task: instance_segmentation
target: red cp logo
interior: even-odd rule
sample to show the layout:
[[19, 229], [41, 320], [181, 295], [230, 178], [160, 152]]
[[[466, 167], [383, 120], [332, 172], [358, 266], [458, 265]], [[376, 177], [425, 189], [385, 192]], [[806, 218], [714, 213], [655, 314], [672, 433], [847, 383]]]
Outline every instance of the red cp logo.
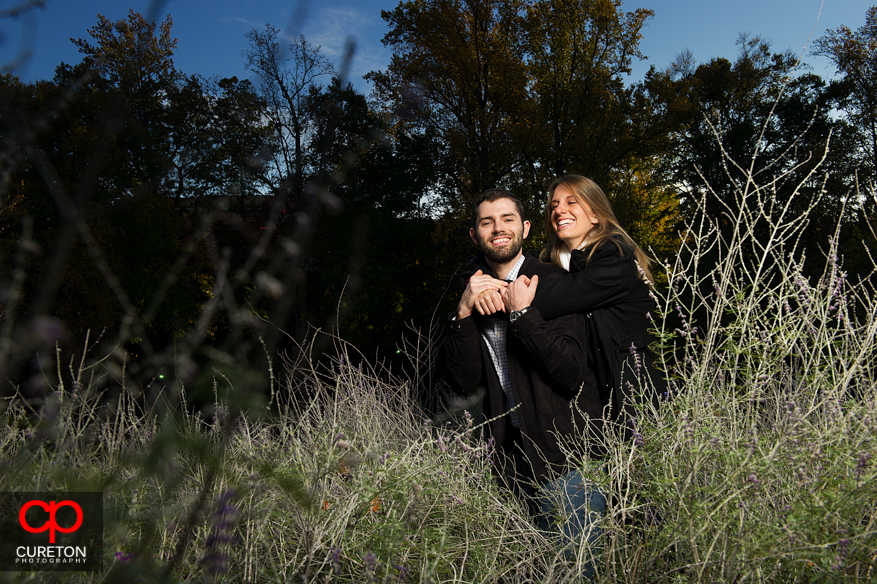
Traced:
[[[74, 501], [66, 500], [59, 503], [52, 501], [48, 503], [38, 500], [31, 500], [23, 505], [19, 513], [19, 521], [22, 527], [27, 531], [33, 533], [38, 533], [49, 530], [50, 536], [50, 543], [55, 544], [55, 532], [59, 531], [63, 533], [71, 533], [77, 530], [81, 525], [83, 521], [83, 513], [81, 507]], [[29, 525], [26, 519], [26, 511], [33, 506], [39, 507], [45, 510], [49, 515], [48, 519], [41, 527], [33, 527]], [[56, 520], [56, 514], [57, 510], [65, 506], [72, 507], [76, 513], [76, 521], [73, 526], [65, 528], [59, 525]]]

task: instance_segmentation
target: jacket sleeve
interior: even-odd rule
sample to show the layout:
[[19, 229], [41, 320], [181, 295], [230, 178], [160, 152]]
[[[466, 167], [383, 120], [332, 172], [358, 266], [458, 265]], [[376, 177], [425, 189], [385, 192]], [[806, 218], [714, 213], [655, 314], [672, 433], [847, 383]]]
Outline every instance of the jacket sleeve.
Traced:
[[[636, 285], [637, 273], [633, 255], [629, 253], [622, 255], [613, 249], [598, 249], [591, 263], [586, 263], [584, 252], [573, 251], [573, 262], [577, 271], [539, 281], [533, 304], [540, 312], [544, 319], [550, 320], [562, 315], [585, 312], [618, 304], [624, 301], [631, 291], [631, 287]], [[611, 247], [606, 244], [603, 248]]]
[[570, 315], [548, 321], [544, 320], [538, 308], [533, 308], [509, 326], [510, 333], [521, 341], [535, 364], [539, 366], [559, 388], [563, 388], [562, 395], [567, 398], [572, 398], [578, 391], [580, 385], [584, 379], [587, 368], [585, 333], [582, 315]]
[[480, 334], [475, 323], [474, 317], [470, 316], [460, 320], [450, 320], [450, 333], [444, 342], [443, 348], [449, 384], [457, 394], [467, 396], [473, 395], [481, 387], [485, 386]]

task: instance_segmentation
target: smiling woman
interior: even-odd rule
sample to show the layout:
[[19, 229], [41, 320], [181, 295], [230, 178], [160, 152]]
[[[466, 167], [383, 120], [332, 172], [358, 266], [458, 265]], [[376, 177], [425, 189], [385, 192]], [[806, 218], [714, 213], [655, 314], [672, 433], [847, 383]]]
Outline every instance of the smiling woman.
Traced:
[[549, 189], [548, 204], [545, 221], [545, 229], [548, 240], [547, 248], [543, 253], [543, 261], [549, 261], [570, 270], [570, 251], [588, 249], [588, 261], [604, 243], [614, 243], [623, 255], [622, 246], [630, 249], [644, 278], [649, 282], [654, 282], [648, 267], [651, 261], [619, 223], [603, 190], [593, 180], [577, 175], [568, 175], [554, 182]]
[[574, 313], [585, 313], [591, 361], [600, 391], [603, 407], [609, 405], [612, 419], [623, 424], [628, 435], [636, 437], [636, 430], [628, 421], [636, 419], [635, 403], [657, 402], [657, 398], [664, 390], [666, 382], [653, 365], [655, 356], [649, 346], [654, 340], [649, 332], [655, 308], [649, 289], [652, 279], [648, 267], [649, 259], [620, 225], [603, 190], [589, 178], [569, 174], [550, 186], [545, 221], [546, 232], [549, 242], [542, 259], [563, 267], [568, 271], [568, 275], [539, 282], [532, 304], [547, 319]]

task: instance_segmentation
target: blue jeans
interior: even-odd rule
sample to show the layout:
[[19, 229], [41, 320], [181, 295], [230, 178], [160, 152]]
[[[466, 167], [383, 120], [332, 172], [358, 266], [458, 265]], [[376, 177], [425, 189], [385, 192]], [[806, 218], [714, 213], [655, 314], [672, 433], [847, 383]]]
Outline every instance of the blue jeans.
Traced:
[[[536, 498], [539, 509], [537, 524], [544, 531], [554, 533], [555, 537], [559, 536], [562, 549], [567, 558], [574, 559], [574, 550], [583, 537], [587, 538], [592, 550], [597, 549], [602, 532], [601, 519], [606, 510], [606, 498], [596, 487], [587, 483], [580, 470], [574, 470], [556, 480], [543, 485], [536, 493]], [[587, 561], [583, 575], [587, 579], [593, 578], [595, 569], [592, 556]]]

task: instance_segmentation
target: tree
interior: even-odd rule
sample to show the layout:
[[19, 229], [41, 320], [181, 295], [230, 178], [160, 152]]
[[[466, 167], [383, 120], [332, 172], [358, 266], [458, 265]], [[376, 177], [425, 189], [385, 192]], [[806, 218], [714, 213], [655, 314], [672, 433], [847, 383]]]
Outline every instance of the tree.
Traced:
[[873, 227], [877, 221], [877, 199], [874, 195], [873, 181], [877, 178], [877, 6], [872, 6], [866, 12], [865, 24], [854, 32], [847, 25], [829, 31], [814, 43], [814, 54], [825, 56], [832, 61], [841, 77], [839, 82], [833, 83], [845, 99], [839, 101], [838, 109], [844, 112], [851, 141], [856, 145], [852, 171], [847, 176], [858, 178], [855, 191], [871, 196], [863, 199], [863, 211], [856, 226], [851, 228], [842, 249], [847, 257], [847, 264], [853, 273], [867, 274], [871, 269], [870, 259], [874, 254], [877, 244]]
[[[113, 24], [103, 17], [90, 32], [97, 42], [74, 41], [86, 57], [77, 65], [60, 64], [53, 81], [26, 85], [7, 77], [2, 82], [0, 133], [9, 152], [3, 206], [0, 210], [0, 262], [9, 262], [28, 225], [36, 255], [30, 262], [30, 269], [14, 311], [3, 309], [5, 325], [23, 328], [48, 316], [60, 320], [67, 331], [67, 348], [80, 351], [86, 331], [108, 330], [105, 340], [126, 342], [138, 337], [147, 348], [152, 342], [163, 343], [190, 325], [205, 298], [190, 265], [174, 273], [177, 282], [158, 297], [160, 284], [179, 258], [185, 234], [181, 217], [166, 194], [189, 195], [190, 175], [200, 171], [205, 182], [213, 164], [221, 169], [222, 155], [208, 155], [200, 168], [192, 161], [206, 153], [222, 151], [224, 136], [216, 124], [246, 123], [260, 114], [241, 115], [246, 99], [220, 110], [208, 106], [223, 98], [207, 95], [197, 78], [185, 78], [173, 69], [169, 18], [154, 37], [155, 25], [134, 12], [126, 19]], [[249, 145], [246, 156], [258, 155], [260, 147]], [[118, 325], [126, 320], [133, 328]], [[242, 88], [234, 97], [248, 93]]]
[[162, 91], [178, 74], [174, 67], [172, 57], [178, 41], [170, 36], [172, 21], [170, 15], [160, 24], [156, 35], [156, 24], [130, 8], [128, 19], [112, 22], [103, 15], [98, 15], [98, 24], [87, 31], [98, 44], [94, 45], [83, 39], [71, 40], [81, 53], [87, 56], [103, 78], [130, 95], [136, 95], [145, 98], [148, 94]]
[[838, 106], [837, 93], [816, 75], [799, 73], [795, 56], [790, 53], [772, 54], [768, 43], [760, 39], [741, 36], [738, 42], [740, 52], [734, 63], [720, 57], [695, 67], [686, 56], [675, 64], [677, 93], [686, 95], [692, 112], [691, 120], [676, 135], [675, 158], [671, 160], [674, 176], [685, 192], [683, 207], [689, 217], [698, 212], [694, 205], [705, 195], [707, 214], [717, 219], [726, 241], [741, 235], [736, 230], [742, 194], [752, 192], [754, 179], [761, 187], [756, 197], [748, 197], [749, 201], [759, 200], [758, 208], [741, 209], [755, 214], [752, 244], [754, 252], [770, 229], [768, 224], [780, 217], [807, 217], [811, 225], [798, 244], [798, 251], [807, 250], [807, 256], [818, 257], [841, 217], [853, 185], [845, 121], [833, 119], [832, 111]]
[[[24, 329], [45, 318], [57, 319], [65, 331], [64, 348], [81, 351], [86, 332], [115, 331], [124, 315], [135, 319], [145, 311], [167, 269], [176, 259], [179, 248], [179, 219], [166, 198], [131, 183], [124, 149], [120, 148], [110, 120], [113, 116], [102, 78], [93, 78], [70, 98], [66, 86], [44, 81], [32, 85], [8, 84], [4, 88], [2, 133], [17, 145], [22, 155], [10, 170], [14, 187], [6, 191], [0, 217], [0, 262], [7, 266], [25, 235], [23, 228], [29, 224], [34, 256], [30, 261], [27, 277], [20, 289], [20, 298], [12, 314], [4, 309], [4, 326]], [[184, 276], [175, 288], [173, 310], [184, 319], [197, 311], [197, 301]], [[162, 322], [141, 323], [136, 335], [173, 333], [169, 318]], [[33, 120], [50, 120], [44, 124], [34, 125]], [[31, 132], [17, 130], [17, 125], [26, 126]], [[21, 348], [25, 354], [29, 347], [24, 343]], [[16, 371], [6, 371], [14, 379]]]
[[269, 24], [262, 30], [254, 29], [246, 34], [251, 46], [244, 52], [247, 68], [259, 76], [261, 97], [266, 103], [266, 113], [274, 129], [277, 142], [274, 173], [274, 191], [285, 193], [290, 213], [298, 212], [303, 208], [305, 187], [307, 180], [306, 154], [305, 150], [307, 138], [312, 128], [312, 117], [307, 108], [308, 98], [311, 89], [318, 87], [317, 81], [322, 77], [333, 74], [333, 66], [320, 52], [319, 47], [314, 47], [302, 36], [282, 46], [280, 41], [285, 39], [283, 33]]
[[678, 126], [680, 118], [672, 108], [678, 99], [676, 93], [652, 91], [652, 86], [625, 87], [623, 76], [630, 72], [631, 59], [642, 58], [639, 48], [642, 27], [653, 12], [642, 9], [624, 13], [618, 0], [536, 0], [532, 2], [501, 2], [497, 0], [411, 0], [382, 15], [391, 27], [383, 42], [395, 51], [388, 70], [367, 75], [375, 84], [375, 94], [400, 124], [438, 136], [446, 147], [445, 164], [432, 191], [440, 200], [442, 209], [456, 221], [448, 228], [463, 233], [471, 199], [487, 187], [501, 186], [514, 189], [532, 218], [544, 213], [544, 188], [560, 175], [576, 172], [596, 179], [611, 197], [629, 181], [628, 167], [650, 164], [648, 189], [655, 188], [654, 202], [643, 189], [636, 205], [626, 210], [632, 220], [644, 220], [647, 214], [635, 215], [638, 210], [663, 207], [667, 183], [651, 161], [670, 148], [669, 133]]
[[841, 77], [850, 98], [840, 105], [852, 126], [858, 129], [858, 139], [864, 161], [867, 165], [867, 173], [860, 177], [865, 180], [873, 177], [877, 164], [877, 6], [872, 6], [867, 10], [865, 24], [854, 32], [848, 26], [841, 26], [834, 30], [830, 30], [815, 42], [813, 53], [831, 59]]
[[[74, 44], [85, 57], [85, 64], [96, 71], [109, 87], [116, 90], [123, 101], [115, 106], [116, 122], [124, 127], [118, 134], [122, 147], [130, 153], [129, 170], [134, 181], [158, 193], [165, 187], [164, 181], [170, 166], [168, 141], [172, 130], [166, 118], [167, 108], [166, 99], [179, 76], [172, 59], [177, 40], [171, 37], [172, 18], [168, 15], [159, 26], [156, 35], [156, 23], [131, 9], [127, 18], [113, 23], [103, 15], [98, 15], [98, 24], [88, 31], [96, 44], [83, 39], [73, 40]], [[76, 78], [63, 80], [72, 85], [80, 81]]]
[[371, 72], [366, 76], [375, 83], [375, 92], [395, 112], [423, 131], [435, 133], [448, 147], [447, 167], [444, 171], [444, 180], [452, 188], [445, 201], [454, 214], [466, 215], [468, 202], [483, 190], [497, 185], [512, 173], [519, 161], [520, 143], [528, 131], [524, 45], [520, 17], [521, 3], [496, 0], [408, 0], [392, 11], [381, 11], [391, 29], [382, 41], [394, 50], [387, 72]]
[[248, 80], [241, 80], [234, 77], [219, 80], [212, 92], [211, 108], [213, 123], [213, 129], [217, 147], [216, 162], [225, 192], [236, 193], [241, 204], [245, 197], [256, 194], [271, 184], [267, 166], [277, 147], [275, 128], [267, 119], [267, 104]]
[[617, 144], [627, 142], [635, 127], [638, 112], [633, 111], [632, 94], [625, 89], [622, 75], [630, 73], [631, 59], [643, 57], [639, 49], [640, 31], [654, 11], [642, 9], [629, 13], [621, 12], [619, 0], [540, 0], [529, 5], [526, 16], [528, 67], [537, 108], [537, 120], [531, 149], [535, 154], [533, 161], [555, 178], [574, 170], [605, 184], [608, 171], [619, 164], [627, 152]]
[[446, 278], [435, 266], [433, 259], [436, 255], [432, 238], [434, 223], [424, 202], [426, 192], [435, 181], [441, 149], [435, 136], [419, 133], [408, 134], [402, 125], [390, 126], [384, 118], [369, 108], [366, 98], [336, 76], [325, 89], [310, 91], [308, 108], [313, 114], [314, 130], [308, 144], [309, 165], [337, 199], [328, 227], [314, 230], [308, 263], [308, 304], [310, 321], [322, 323], [328, 329], [340, 324], [341, 336], [360, 348], [394, 346], [408, 321], [427, 322], [441, 296]]
[[235, 77], [218, 80], [204, 79], [198, 76], [183, 76], [180, 82], [170, 88], [168, 96], [168, 121], [172, 129], [169, 152], [172, 166], [169, 178], [172, 188], [170, 193], [177, 205], [184, 198], [196, 198], [196, 203], [189, 208], [197, 208], [197, 198], [205, 196], [236, 195], [241, 206], [246, 197], [259, 193], [269, 183], [265, 173], [265, 161], [270, 158], [274, 148], [273, 127], [266, 120], [266, 103], [257, 95], [249, 80], [240, 81]]

